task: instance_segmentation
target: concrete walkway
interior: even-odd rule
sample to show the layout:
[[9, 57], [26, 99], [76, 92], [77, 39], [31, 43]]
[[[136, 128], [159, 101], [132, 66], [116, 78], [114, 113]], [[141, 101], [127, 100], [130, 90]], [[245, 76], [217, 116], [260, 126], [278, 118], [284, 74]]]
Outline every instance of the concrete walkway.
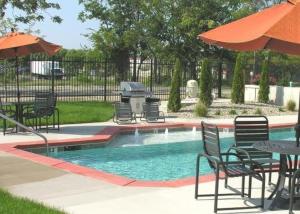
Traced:
[[[163, 213], [181, 214], [184, 213], [194, 214], [205, 213], [213, 213], [213, 200], [195, 200], [193, 196], [194, 194], [194, 185], [176, 188], [124, 187], [111, 184], [101, 181], [46, 166], [16, 157], [16, 156], [2, 152], [0, 152], [0, 187], [4, 188], [17, 195], [27, 197], [64, 210], [69, 213], [80, 214], [87, 214], [112, 213], [116, 214]], [[111, 122], [105, 123], [98, 123], [63, 126], [60, 132], [53, 132], [46, 135], [48, 139], [58, 139], [79, 138], [92, 136], [97, 133], [106, 126], [115, 125]], [[0, 143], [16, 142], [25, 141], [29, 142], [40, 138], [27, 134], [11, 134], [4, 136], [0, 135]], [[276, 116], [268, 117], [271, 124], [278, 123], [295, 123], [297, 119], [296, 115], [290, 116]], [[227, 200], [220, 200], [220, 206], [236, 206], [240, 205], [244, 206], [245, 201], [239, 197], [231, 197]], [[214, 181], [200, 185], [200, 189], [204, 191], [213, 191], [214, 185]], [[199, 119], [193, 119], [187, 120], [174, 118], [170, 118], [166, 121], [175, 122], [195, 122], [200, 123]], [[258, 183], [254, 183], [254, 198], [253, 202], [257, 204], [259, 195], [259, 187]], [[257, 209], [255, 210], [242, 210], [227, 212], [224, 213], [259, 213], [263, 211]], [[240, 185], [240, 179], [231, 179], [230, 184], [238, 189]], [[211, 119], [210, 121], [226, 124], [232, 123], [233, 119], [215, 120]], [[274, 213], [289, 213], [286, 211], [275, 211]], [[219, 189], [223, 190], [223, 184], [221, 184]], [[271, 213], [265, 209], [263, 213]], [[270, 202], [266, 201], [267, 207]]]

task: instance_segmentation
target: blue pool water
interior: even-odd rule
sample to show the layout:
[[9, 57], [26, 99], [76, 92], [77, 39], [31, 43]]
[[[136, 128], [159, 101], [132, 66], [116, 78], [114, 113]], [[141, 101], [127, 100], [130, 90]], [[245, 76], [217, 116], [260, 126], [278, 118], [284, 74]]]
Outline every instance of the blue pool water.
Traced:
[[[51, 152], [52, 157], [60, 159], [76, 164], [139, 180], [163, 181], [179, 179], [194, 176], [195, 172], [195, 164], [197, 153], [202, 152], [201, 132], [197, 130], [192, 131], [190, 130], [162, 131], [154, 130], [154, 132], [122, 134], [116, 137], [104, 147], [94, 146], [90, 146], [78, 148], [74, 147], [73, 149], [70, 147]], [[295, 135], [293, 129], [283, 129], [281, 130], [272, 130], [270, 133], [270, 139], [293, 140]], [[233, 143], [233, 134], [226, 132], [220, 132], [221, 140], [222, 150], [226, 151]], [[201, 174], [206, 174], [210, 172], [209, 168], [206, 161], [202, 161]]]

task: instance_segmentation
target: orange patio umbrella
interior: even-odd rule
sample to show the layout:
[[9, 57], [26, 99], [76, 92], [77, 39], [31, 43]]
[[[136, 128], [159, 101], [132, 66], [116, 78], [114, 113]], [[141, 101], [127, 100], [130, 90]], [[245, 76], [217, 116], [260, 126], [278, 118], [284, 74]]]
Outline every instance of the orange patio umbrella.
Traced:
[[[211, 44], [238, 51], [254, 51], [264, 49], [268, 49], [287, 54], [300, 55], [300, 0], [286, 0], [288, 1], [271, 7], [254, 14], [228, 24], [216, 28], [207, 32], [201, 34], [197, 37], [205, 42]], [[298, 113], [298, 124], [300, 124], [300, 107]], [[299, 104], [300, 102], [300, 96], [299, 98]]]
[[300, 0], [288, 0], [288, 1], [271, 7], [254, 14], [222, 26], [201, 34], [198, 37], [205, 42], [211, 44], [238, 51], [254, 51], [264, 49], [270, 49], [275, 51], [289, 54], [300, 55]]
[[26, 34], [22, 32], [14, 32], [12, 29], [12, 32], [5, 35], [6, 36], [0, 37], [0, 59], [3, 59], [16, 58], [16, 70], [17, 92], [17, 97], [18, 103], [20, 100], [19, 79], [18, 64], [18, 57], [23, 56], [29, 55], [33, 53], [45, 53], [50, 56], [51, 56], [58, 52], [61, 48], [61, 46], [50, 43], [46, 41], [39, 37], [31, 35], [32, 34]]

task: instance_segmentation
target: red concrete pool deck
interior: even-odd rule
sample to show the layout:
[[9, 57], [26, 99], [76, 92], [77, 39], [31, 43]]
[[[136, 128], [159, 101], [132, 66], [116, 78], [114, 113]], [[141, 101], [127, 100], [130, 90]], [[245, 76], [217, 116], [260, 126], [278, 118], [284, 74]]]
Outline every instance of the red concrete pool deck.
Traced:
[[[22, 158], [28, 160], [48, 166], [74, 173], [105, 181], [114, 184], [122, 186], [151, 187], [177, 187], [194, 184], [194, 177], [187, 178], [169, 181], [144, 181], [136, 180], [116, 175], [82, 166], [77, 165], [64, 161], [25, 151], [21, 149], [45, 146], [44, 142], [40, 140], [36, 140], [32, 141], [16, 141], [16, 142], [0, 144], [0, 151], [6, 152]], [[200, 127], [200, 123], [186, 122], [182, 123], [175, 122], [171, 123], [140, 124], [129, 125], [113, 126], [108, 126], [104, 128], [99, 132], [92, 136], [76, 138], [60, 139], [50, 139], [48, 143], [51, 146], [71, 145], [95, 142], [101, 142], [105, 143], [121, 132], [125, 132], [132, 131], [136, 129], [144, 130], [156, 128], [185, 128]], [[270, 128], [294, 127], [295, 123], [278, 123], [276, 124], [271, 124]], [[214, 179], [214, 175], [201, 176], [201, 182], [208, 182]], [[229, 129], [233, 128], [233, 124], [221, 124], [217, 125], [220, 129], [224, 128]]]

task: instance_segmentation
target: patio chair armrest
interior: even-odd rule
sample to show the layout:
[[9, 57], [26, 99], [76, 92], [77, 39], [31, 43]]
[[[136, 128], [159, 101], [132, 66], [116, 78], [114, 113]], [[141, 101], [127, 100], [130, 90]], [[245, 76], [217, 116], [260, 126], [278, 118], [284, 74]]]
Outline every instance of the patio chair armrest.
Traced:
[[228, 150], [227, 153], [228, 153], [232, 150], [236, 150], [234, 151], [242, 153], [247, 156], [247, 160], [250, 160], [251, 162], [252, 159], [247, 151], [243, 149], [239, 148], [235, 146], [231, 146]]
[[231, 162], [229, 160], [230, 155], [231, 156], [234, 156], [239, 159], [239, 162], [243, 162], [243, 159], [236, 153], [231, 152], [227, 152], [225, 153], [220, 153], [221, 156], [225, 156], [226, 158], [225, 163]]
[[214, 163], [216, 166], [220, 164], [220, 160], [214, 157], [208, 155], [204, 153], [199, 153], [197, 156], [197, 160], [201, 159], [200, 158], [200, 157], [204, 157], [213, 162], [214, 162]]

